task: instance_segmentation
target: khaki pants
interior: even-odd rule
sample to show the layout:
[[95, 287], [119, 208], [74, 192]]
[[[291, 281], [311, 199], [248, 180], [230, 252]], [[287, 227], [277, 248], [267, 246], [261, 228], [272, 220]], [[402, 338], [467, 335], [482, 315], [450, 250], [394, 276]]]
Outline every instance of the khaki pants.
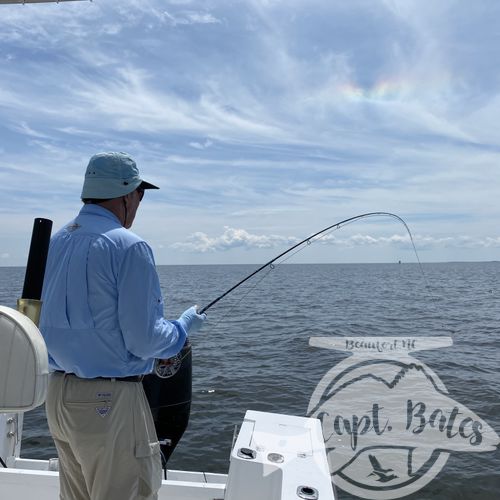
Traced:
[[50, 377], [46, 405], [49, 427], [58, 451], [60, 479], [60, 500], [120, 500], [157, 499], [157, 493], [161, 485], [161, 465], [160, 450], [149, 406], [141, 382], [133, 382], [95, 379], [83, 379], [60, 373], [52, 373]]

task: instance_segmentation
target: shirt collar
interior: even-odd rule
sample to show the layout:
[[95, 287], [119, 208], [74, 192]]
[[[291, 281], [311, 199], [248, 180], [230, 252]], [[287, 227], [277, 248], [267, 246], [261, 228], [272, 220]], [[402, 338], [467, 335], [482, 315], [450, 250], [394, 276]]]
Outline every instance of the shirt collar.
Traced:
[[114, 221], [121, 225], [121, 222], [116, 215], [107, 209], [99, 205], [89, 203], [83, 206], [80, 211], [80, 215], [94, 215], [104, 217]]

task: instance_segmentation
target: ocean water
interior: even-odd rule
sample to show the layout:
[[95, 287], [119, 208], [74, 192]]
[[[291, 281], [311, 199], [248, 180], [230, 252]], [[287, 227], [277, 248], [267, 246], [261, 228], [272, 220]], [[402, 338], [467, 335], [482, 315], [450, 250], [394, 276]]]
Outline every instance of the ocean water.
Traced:
[[[285, 264], [261, 273], [229, 295], [208, 311], [208, 320], [201, 331], [193, 335], [193, 401], [189, 427], [169, 462], [169, 469], [199, 470], [226, 473], [235, 426], [241, 423], [247, 409], [284, 413], [304, 416], [316, 385], [334, 365], [347, 357], [346, 353], [309, 346], [309, 338], [320, 336], [452, 336], [453, 347], [419, 352], [414, 355], [433, 370], [445, 385], [451, 398], [468, 407], [500, 434], [500, 262], [423, 264], [425, 278], [417, 264], [385, 264], [319, 265]], [[495, 500], [500, 498], [500, 453], [498, 449], [486, 453], [453, 452], [437, 477], [422, 489], [405, 498], [413, 499]], [[159, 273], [166, 304], [166, 317], [175, 318], [186, 308], [194, 304], [205, 305], [254, 270], [256, 266], [237, 265], [215, 266], [159, 266]], [[56, 456], [46, 423], [43, 407], [26, 414], [21, 456], [35, 458], [48, 458]], [[13, 307], [21, 292], [24, 268], [0, 268], [0, 304]], [[358, 498], [339, 489], [339, 499]]]

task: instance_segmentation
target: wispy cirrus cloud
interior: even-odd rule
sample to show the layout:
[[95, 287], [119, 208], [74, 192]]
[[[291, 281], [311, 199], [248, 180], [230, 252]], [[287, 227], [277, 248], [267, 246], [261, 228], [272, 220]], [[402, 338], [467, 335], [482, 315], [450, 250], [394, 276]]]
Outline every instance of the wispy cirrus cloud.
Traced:
[[182, 11], [175, 14], [171, 14], [167, 11], [163, 11], [164, 18], [173, 26], [182, 25], [205, 24], [214, 24], [221, 23], [221, 21], [208, 12], [202, 12], [198, 11], [186, 10], [187, 11]]
[[208, 148], [213, 145], [213, 141], [209, 140], [211, 139], [206, 139], [205, 141], [201, 142], [193, 141], [188, 144], [192, 147], [192, 148], [202, 150]]

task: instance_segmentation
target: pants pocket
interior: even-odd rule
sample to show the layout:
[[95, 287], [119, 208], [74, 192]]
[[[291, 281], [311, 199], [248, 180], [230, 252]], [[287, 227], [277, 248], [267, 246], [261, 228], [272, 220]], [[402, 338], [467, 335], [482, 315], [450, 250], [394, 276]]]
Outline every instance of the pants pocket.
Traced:
[[161, 486], [162, 476], [162, 472], [160, 450], [159, 442], [141, 442], [136, 444], [135, 453], [139, 468], [138, 499], [154, 499]]
[[158, 491], [161, 485], [162, 473], [160, 447], [156, 433], [153, 420], [150, 409], [141, 384], [138, 384], [133, 412], [134, 418], [135, 450], [135, 455], [139, 468], [139, 485], [138, 494], [140, 499], [155, 499]]

